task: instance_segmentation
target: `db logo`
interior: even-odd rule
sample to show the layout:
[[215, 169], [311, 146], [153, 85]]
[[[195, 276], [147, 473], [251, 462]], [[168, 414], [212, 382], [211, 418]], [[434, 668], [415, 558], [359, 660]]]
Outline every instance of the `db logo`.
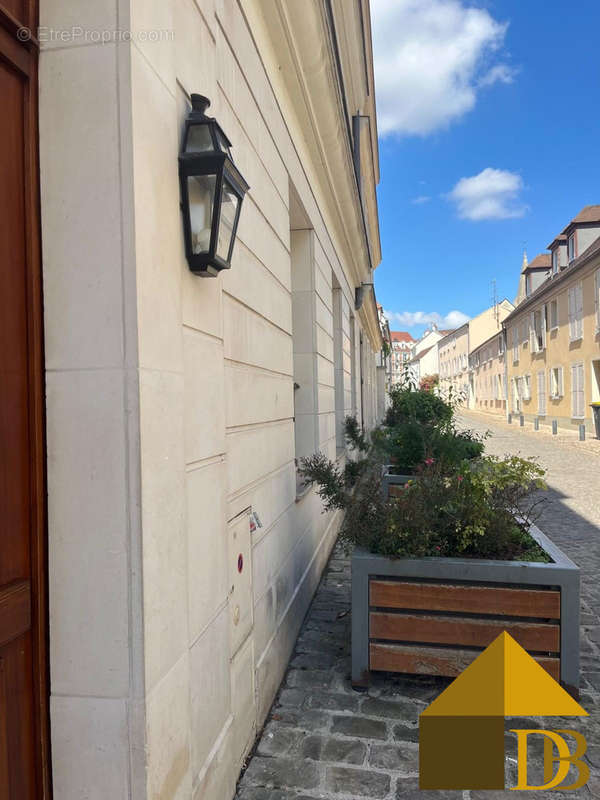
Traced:
[[[505, 720], [516, 717], [586, 717], [587, 713], [544, 668], [504, 631], [421, 713], [419, 727], [419, 787], [426, 790], [457, 789], [497, 790], [505, 788]], [[587, 747], [584, 735], [573, 729], [513, 729], [517, 736], [517, 785], [509, 788], [522, 791], [559, 790], [576, 790], [588, 782], [591, 772], [582, 759]], [[530, 785], [528, 773], [528, 741], [541, 736], [544, 742], [543, 785]]]
[[[582, 759], [587, 749], [587, 744], [583, 735], [579, 732], [569, 729], [552, 730], [524, 729], [512, 729], [518, 738], [518, 784], [510, 790], [547, 790], [559, 788], [563, 790], [574, 790], [580, 788], [586, 784], [590, 776], [590, 771], [588, 766]], [[528, 737], [533, 735], [544, 736], [544, 784], [538, 786], [528, 785]], [[563, 783], [568, 775], [571, 765], [575, 766], [578, 771], [577, 780], [567, 785]], [[567, 735], [575, 740], [576, 747], [575, 752], [570, 752], [569, 746], [562, 734]], [[554, 764], [558, 762], [558, 768], [555, 773]], [[558, 755], [553, 754], [555, 747]]]

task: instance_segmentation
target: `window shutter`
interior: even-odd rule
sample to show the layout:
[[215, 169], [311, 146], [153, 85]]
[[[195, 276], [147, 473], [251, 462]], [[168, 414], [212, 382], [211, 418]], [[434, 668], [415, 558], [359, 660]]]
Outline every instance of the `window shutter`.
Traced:
[[532, 353], [537, 351], [537, 346], [535, 331], [535, 316], [533, 311], [529, 316], [529, 338], [530, 350]]
[[580, 283], [577, 288], [577, 309], [578, 331], [578, 338], [583, 338], [583, 285], [584, 284]]
[[563, 368], [561, 365], [558, 369], [558, 385], [557, 389], [559, 398], [564, 396], [564, 385], [563, 372]]
[[541, 315], [542, 339], [542, 349], [545, 350], [546, 348], [547, 323], [547, 306], [545, 303], [542, 308]]
[[557, 390], [555, 386], [554, 379], [554, 374], [552, 369], [548, 369], [548, 383], [549, 391], [551, 398], [555, 397], [557, 393]]
[[574, 325], [574, 288], [569, 288], [568, 293], [568, 305], [569, 327], [569, 331], [570, 341], [574, 340], [575, 336]]
[[574, 364], [571, 367], [571, 389], [572, 411], [572, 416], [575, 417], [577, 416], [577, 368]]
[[596, 327], [596, 331], [600, 331], [600, 269], [595, 272], [595, 309]]
[[545, 386], [546, 376], [545, 371], [538, 371], [538, 412], [544, 416], [546, 412], [546, 384]]

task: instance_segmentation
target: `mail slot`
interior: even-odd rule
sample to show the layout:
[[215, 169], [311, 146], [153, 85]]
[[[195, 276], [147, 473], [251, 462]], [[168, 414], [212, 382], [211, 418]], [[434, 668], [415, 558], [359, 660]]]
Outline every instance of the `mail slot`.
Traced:
[[251, 555], [251, 524], [253, 520], [252, 509], [249, 507], [229, 521], [228, 528], [229, 591], [229, 606], [231, 657], [235, 655], [250, 633], [253, 625], [252, 580]]

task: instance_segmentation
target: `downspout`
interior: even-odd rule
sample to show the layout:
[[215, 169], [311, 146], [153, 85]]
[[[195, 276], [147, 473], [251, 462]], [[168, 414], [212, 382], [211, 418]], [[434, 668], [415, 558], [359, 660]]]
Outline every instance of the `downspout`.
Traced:
[[505, 413], [506, 421], [508, 422], [509, 413], [510, 413], [509, 409], [508, 388], [508, 332], [504, 322], [502, 324], [502, 333], [504, 345], [504, 357], [505, 361], [504, 366], [504, 375]]
[[343, 107], [345, 125], [350, 146], [353, 154], [355, 177], [359, 200], [361, 218], [368, 260], [369, 276], [373, 273], [373, 267], [369, 243], [368, 230], [362, 200], [362, 195], [360, 183], [360, 177], [356, 170], [356, 140], [354, 143], [352, 137], [353, 135], [354, 119], [351, 127], [349, 111], [347, 105], [343, 73], [331, 0], [325, 0], [325, 4], [332, 40], [337, 74]]

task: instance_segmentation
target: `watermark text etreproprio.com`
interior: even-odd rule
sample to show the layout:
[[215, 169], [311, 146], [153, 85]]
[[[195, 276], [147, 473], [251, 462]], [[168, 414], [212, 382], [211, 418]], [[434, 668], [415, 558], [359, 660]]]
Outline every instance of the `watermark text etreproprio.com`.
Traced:
[[35, 37], [40, 44], [55, 43], [76, 43], [80, 44], [93, 43], [100, 43], [105, 44], [135, 41], [140, 42], [161, 42], [174, 40], [174, 31], [170, 29], [156, 29], [138, 30], [86, 28], [79, 26], [74, 26], [62, 29], [45, 26], [39, 26], [36, 31], [23, 26], [17, 30], [17, 38], [24, 43]]

